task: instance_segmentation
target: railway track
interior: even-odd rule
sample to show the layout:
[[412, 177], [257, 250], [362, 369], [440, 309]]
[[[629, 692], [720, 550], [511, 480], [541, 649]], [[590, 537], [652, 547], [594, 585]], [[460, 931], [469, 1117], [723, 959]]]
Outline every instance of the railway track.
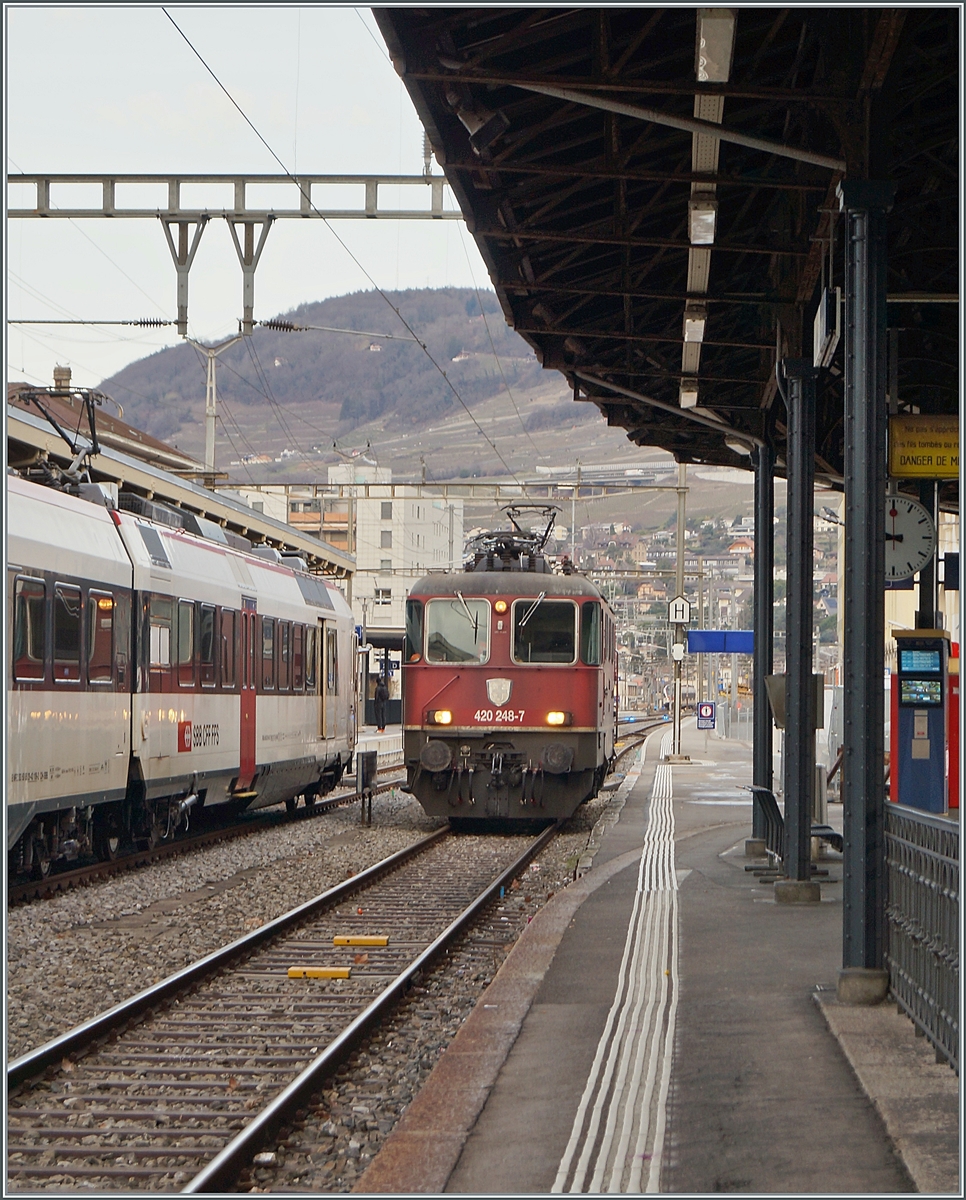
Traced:
[[[212, 828], [193, 836], [178, 838], [120, 856], [113, 860], [89, 863], [73, 869], [53, 873], [39, 880], [17, 880], [7, 887], [8, 907], [50, 898], [60, 893], [148, 865], [239, 837], [251, 835], [294, 820], [309, 820], [359, 799], [359, 793], [354, 789], [340, 789], [310, 805], [287, 811], [273, 809], [260, 814], [254, 814], [228, 825]], [[379, 769], [379, 775], [387, 777], [373, 790], [377, 796], [405, 782], [405, 771], [401, 764]]]
[[[51, 1188], [211, 1192], [227, 1190], [282, 1127], [292, 1123], [322, 1083], [401, 996], [430, 961], [485, 909], [556, 833], [556, 825], [522, 845], [520, 837], [454, 836], [443, 829], [33, 1052], [8, 1065], [8, 1188], [25, 1191]], [[344, 973], [344, 978], [298, 977], [300, 971]], [[353, 944], [353, 939], [387, 937], [387, 945]]]

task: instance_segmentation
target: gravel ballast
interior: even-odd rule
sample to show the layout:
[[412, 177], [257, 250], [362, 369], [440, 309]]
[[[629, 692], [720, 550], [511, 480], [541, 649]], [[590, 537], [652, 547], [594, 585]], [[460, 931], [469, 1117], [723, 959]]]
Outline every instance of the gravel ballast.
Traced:
[[[442, 822], [427, 817], [411, 796], [395, 791], [374, 800], [372, 827], [361, 826], [356, 806], [202, 850], [8, 913], [8, 1055], [20, 1055], [424, 836]], [[293, 1130], [243, 1181], [243, 1190], [348, 1192], [378, 1151], [536, 911], [586, 867], [595, 847], [594, 827], [619, 794], [606, 793], [583, 806], [523, 876], [410, 992], [393, 1015], [324, 1086], [300, 1129]]]

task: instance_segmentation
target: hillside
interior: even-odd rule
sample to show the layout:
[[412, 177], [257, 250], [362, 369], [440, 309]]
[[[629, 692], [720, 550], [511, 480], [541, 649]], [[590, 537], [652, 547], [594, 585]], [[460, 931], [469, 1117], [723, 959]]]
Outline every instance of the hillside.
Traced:
[[[416, 429], [462, 408], [431, 360], [413, 341], [376, 339], [356, 335], [315, 331], [288, 334], [258, 327], [252, 338], [227, 349], [218, 359], [218, 391], [222, 430], [231, 442], [217, 457], [296, 451], [301, 459], [316, 446], [327, 452], [334, 441], [375, 420]], [[506, 325], [493, 293], [480, 293], [490, 330], [481, 315], [476, 293], [469, 288], [389, 292], [389, 298], [425, 343], [470, 407], [504, 390], [500, 366], [511, 388], [524, 396], [548, 382], [528, 345]], [[99, 385], [123, 406], [126, 420], [192, 454], [203, 456], [204, 432], [205, 363], [202, 355], [190, 345], [178, 345], [139, 360]], [[406, 330], [378, 292], [361, 292], [302, 306], [278, 318], [300, 325], [316, 325], [409, 337]]]

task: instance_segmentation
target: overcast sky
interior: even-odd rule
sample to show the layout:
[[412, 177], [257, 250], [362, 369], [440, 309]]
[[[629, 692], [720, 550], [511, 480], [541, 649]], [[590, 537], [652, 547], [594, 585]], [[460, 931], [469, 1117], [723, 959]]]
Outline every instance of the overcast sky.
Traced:
[[[8, 6], [5, 10], [6, 147], [8, 172], [66, 173], [279, 173], [278, 165], [208, 74], [159, 6]], [[422, 129], [368, 9], [316, 5], [311, 7], [170, 5], [170, 14], [288, 169], [311, 173], [419, 174], [422, 170]], [[176, 278], [161, 226], [156, 220], [24, 220], [7, 222], [7, 317], [125, 319], [176, 316]], [[335, 227], [373, 278], [383, 288], [489, 285], [474, 243], [459, 221], [341, 221]], [[264, 319], [307, 302], [372, 286], [322, 222], [284, 220], [274, 223], [255, 277], [255, 317]], [[172, 327], [154, 332], [107, 327], [8, 326], [7, 377], [48, 385], [55, 363], [70, 364], [75, 383], [93, 386], [130, 362], [180, 340]], [[226, 224], [217, 219], [206, 230], [190, 273], [189, 334], [206, 342], [234, 334], [242, 309], [242, 277]], [[8, 191], [9, 207], [33, 207], [36, 191], [16, 186]], [[51, 197], [62, 206], [80, 203], [82, 194], [65, 189]], [[192, 203], [226, 204], [214, 189], [210, 195], [188, 197]]]

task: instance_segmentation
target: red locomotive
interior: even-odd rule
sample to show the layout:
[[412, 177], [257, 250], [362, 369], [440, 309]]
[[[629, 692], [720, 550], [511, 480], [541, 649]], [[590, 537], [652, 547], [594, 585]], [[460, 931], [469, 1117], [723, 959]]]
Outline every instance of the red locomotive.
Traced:
[[429, 815], [447, 816], [455, 825], [483, 819], [518, 820], [567, 817], [597, 792], [613, 760], [616, 712], [616, 639], [613, 612], [593, 583], [573, 571], [566, 559], [557, 571], [543, 553], [553, 527], [554, 509], [539, 508], [549, 520], [542, 534], [522, 530], [517, 519], [534, 506], [515, 506], [506, 510], [513, 529], [480, 535], [471, 546], [473, 558], [458, 572], [426, 576], [415, 583], [408, 600], [403, 672], [403, 735], [408, 787]]

